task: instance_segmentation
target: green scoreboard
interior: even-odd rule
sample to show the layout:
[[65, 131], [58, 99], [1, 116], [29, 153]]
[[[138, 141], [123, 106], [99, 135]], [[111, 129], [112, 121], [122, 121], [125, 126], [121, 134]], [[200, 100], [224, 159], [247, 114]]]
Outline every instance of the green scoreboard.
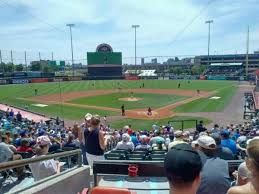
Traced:
[[96, 52], [87, 52], [88, 75], [90, 78], [101, 79], [105, 79], [105, 78], [109, 79], [121, 78], [122, 76], [122, 53], [120, 52], [113, 52], [112, 48], [110, 45], [106, 44], [102, 44], [97, 47]]

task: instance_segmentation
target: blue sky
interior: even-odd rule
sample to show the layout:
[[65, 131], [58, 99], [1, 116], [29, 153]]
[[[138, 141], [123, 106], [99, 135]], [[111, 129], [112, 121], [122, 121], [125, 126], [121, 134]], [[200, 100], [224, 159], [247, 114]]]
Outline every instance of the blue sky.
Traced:
[[[113, 47], [114, 51], [123, 51], [124, 63], [134, 63], [134, 32], [130, 25], [137, 24], [141, 26], [137, 31], [137, 52], [138, 57], [149, 56], [187, 56], [198, 55], [207, 53], [207, 47], [208, 27], [205, 23], [206, 20], [213, 18], [214, 22], [211, 27], [211, 54], [245, 53], [246, 49], [246, 36], [247, 26], [250, 25], [250, 51], [259, 50], [259, 0], [215, 0], [206, 7], [209, 0], [43, 0], [0, 0], [0, 23], [1, 27], [0, 36], [0, 49], [2, 49], [4, 62], [10, 60], [9, 50], [13, 50], [14, 59], [17, 61], [23, 61], [24, 51], [28, 51], [28, 60], [34, 60], [38, 58], [38, 53], [40, 50], [42, 59], [49, 59], [53, 50], [55, 60], [70, 60], [70, 48], [69, 31], [65, 23], [72, 23], [77, 24], [73, 30], [74, 40], [75, 58], [81, 62], [85, 63], [84, 59], [87, 51], [94, 51], [97, 45], [101, 43], [109, 43]], [[160, 62], [168, 57], [159, 57]], [[184, 32], [184, 27], [191, 23]], [[146, 58], [147, 61], [152, 58]], [[194, 22], [190, 22], [195, 18]]]

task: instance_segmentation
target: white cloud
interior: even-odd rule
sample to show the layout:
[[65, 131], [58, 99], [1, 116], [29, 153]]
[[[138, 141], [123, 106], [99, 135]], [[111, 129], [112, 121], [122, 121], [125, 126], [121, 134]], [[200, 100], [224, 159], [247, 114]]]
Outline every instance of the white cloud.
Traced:
[[[130, 25], [138, 23], [141, 27], [137, 30], [138, 48], [138, 56], [171, 55], [194, 55], [206, 53], [207, 47], [207, 26], [204, 22], [208, 19], [213, 19], [212, 32], [212, 50], [222, 53], [237, 50], [240, 52], [245, 51], [243, 35], [249, 17], [249, 23], [254, 25], [251, 40], [251, 49], [256, 49], [256, 43], [258, 35], [258, 26], [254, 13], [256, 13], [256, 0], [238, 0], [234, 1], [230, 0], [215, 1], [203, 12], [196, 19], [183, 33], [179, 33], [200, 11], [206, 5], [207, 1], [187, 0], [176, 1], [170, 0], [110, 0], [108, 1], [99, 0], [8, 0], [7, 5], [0, 7], [0, 17], [5, 18], [0, 20], [0, 24], [6, 28], [0, 35], [1, 48], [5, 50], [11, 49], [21, 51], [30, 50], [32, 58], [37, 57], [38, 51], [42, 51], [47, 58], [53, 50], [55, 56], [59, 59], [70, 59], [70, 50], [69, 33], [66, 23], [75, 23], [77, 27], [73, 28], [75, 51], [75, 55], [77, 59], [85, 58], [86, 52], [95, 50], [97, 44], [105, 42], [110, 43], [116, 51], [122, 51], [124, 57], [130, 57], [134, 56], [134, 32]], [[6, 18], [10, 10], [15, 11], [17, 10], [15, 19], [10, 17], [11, 22]], [[19, 12], [19, 8], [24, 8], [20, 11]]]

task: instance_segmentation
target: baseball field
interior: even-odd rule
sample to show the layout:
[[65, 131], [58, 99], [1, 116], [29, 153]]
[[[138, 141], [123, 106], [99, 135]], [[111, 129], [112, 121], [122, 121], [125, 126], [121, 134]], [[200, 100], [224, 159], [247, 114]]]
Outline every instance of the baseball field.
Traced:
[[[107, 116], [110, 125], [115, 128], [120, 128], [125, 125], [130, 123], [135, 128], [143, 128], [148, 129], [153, 123], [164, 124], [171, 120], [192, 119], [204, 120], [208, 124], [211, 120], [194, 116], [186, 116], [185, 113], [208, 112], [221, 112], [228, 105], [236, 91], [237, 87], [237, 82], [229, 81], [169, 80], [141, 80], [137, 81], [115, 80], [104, 80], [102, 81], [87, 81], [65, 82], [59, 82], [32, 84], [6, 85], [0, 86], [0, 102], [19, 107], [26, 108], [32, 111], [45, 114], [47, 116], [56, 116], [68, 120], [82, 121], [84, 115], [88, 112], [102, 116]], [[121, 117], [121, 106], [124, 105], [126, 116]], [[194, 122], [190, 123], [184, 126], [186, 128], [194, 127]], [[147, 111], [150, 106], [153, 115], [147, 115]]]

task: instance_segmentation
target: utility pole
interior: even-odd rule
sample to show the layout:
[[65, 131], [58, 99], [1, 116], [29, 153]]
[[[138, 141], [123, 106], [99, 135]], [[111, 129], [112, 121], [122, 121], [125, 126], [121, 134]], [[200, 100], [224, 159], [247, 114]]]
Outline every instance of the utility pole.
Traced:
[[54, 53], [52, 51], [51, 56], [52, 61], [54, 61]]
[[204, 23], [208, 24], [208, 64], [209, 66], [209, 62], [210, 58], [209, 59], [210, 55], [210, 26], [213, 22], [213, 20], [209, 20]]
[[137, 44], [136, 39], [136, 31], [138, 30], [135, 30], [141, 26], [139, 25], [132, 25], [132, 28], [134, 28], [135, 34], [135, 66], [137, 64], [137, 60], [136, 51], [137, 53], [136, 48], [136, 42]]
[[14, 68], [13, 57], [13, 53], [11, 49], [10, 55], [11, 53], [11, 58], [12, 70], [14, 73]]
[[249, 26], [248, 25], [247, 34], [247, 43], [246, 47], [247, 45], [246, 58], [246, 80], [248, 76], [248, 71], [249, 59], [249, 55], [248, 57], [249, 53], [249, 32], [250, 34], [249, 30]]
[[0, 49], [0, 65], [2, 65], [2, 71], [4, 74], [5, 69], [2, 59], [2, 53]]
[[25, 50], [24, 54], [25, 64], [26, 68], [26, 72], [28, 72], [27, 58], [27, 54]]
[[39, 51], [39, 61], [41, 61], [41, 53]]
[[72, 27], [76, 26], [74, 25], [76, 24], [67, 24], [67, 26], [68, 26], [70, 30], [70, 34], [71, 46], [71, 50], [72, 60], [72, 64], [73, 76], [75, 76], [74, 66], [74, 62], [73, 49], [73, 42], [72, 31]]

